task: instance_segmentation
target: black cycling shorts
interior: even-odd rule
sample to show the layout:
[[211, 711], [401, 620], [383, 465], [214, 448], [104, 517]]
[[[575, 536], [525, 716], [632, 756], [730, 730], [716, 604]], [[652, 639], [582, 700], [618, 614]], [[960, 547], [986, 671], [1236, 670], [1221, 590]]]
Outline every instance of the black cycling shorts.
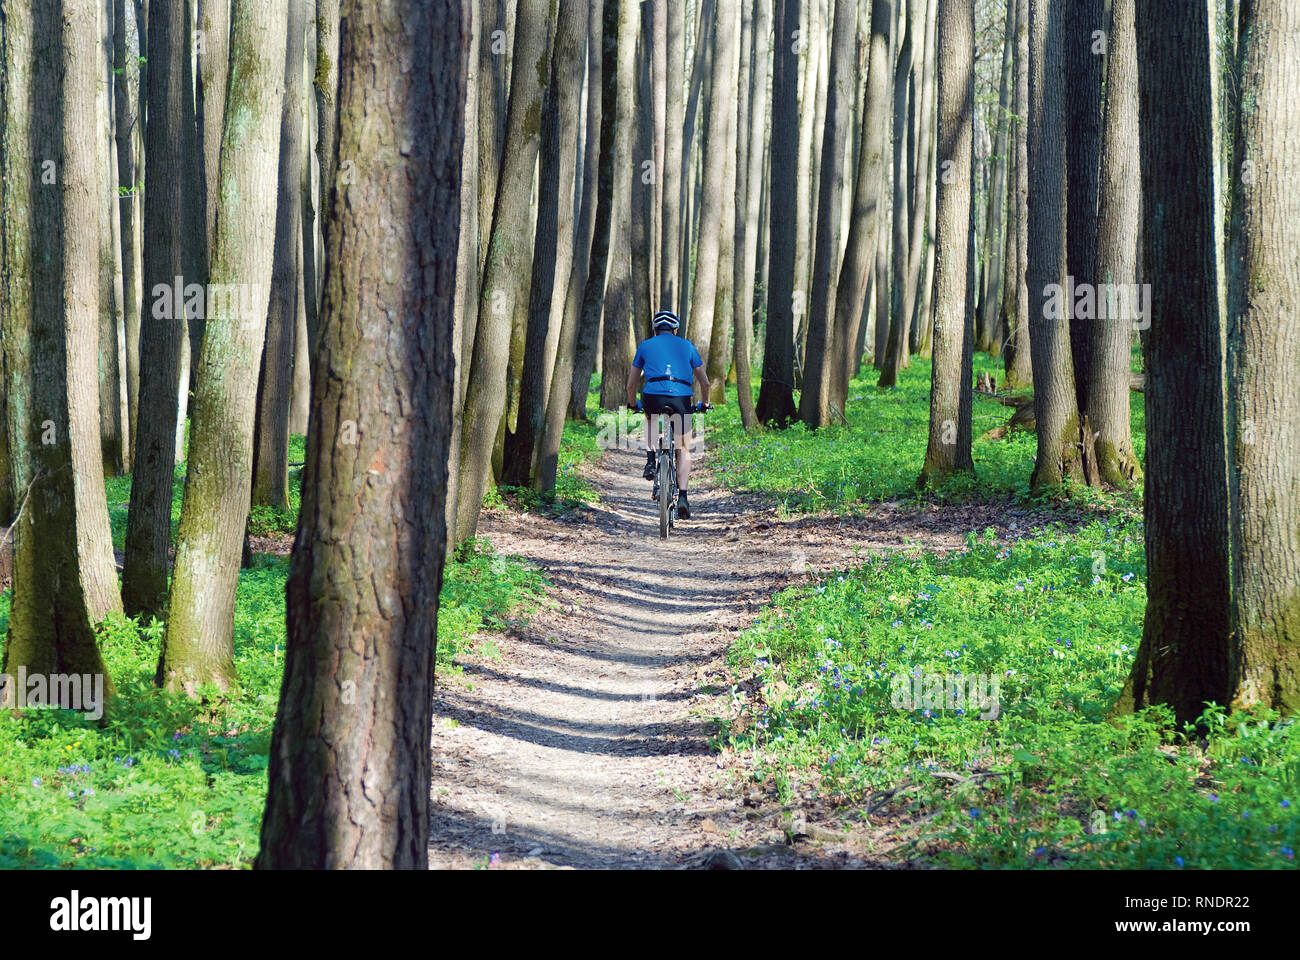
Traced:
[[682, 417], [682, 423], [689, 425], [689, 418], [693, 411], [693, 397], [672, 395], [646, 393], [642, 392], [642, 405], [646, 414], [676, 414]]

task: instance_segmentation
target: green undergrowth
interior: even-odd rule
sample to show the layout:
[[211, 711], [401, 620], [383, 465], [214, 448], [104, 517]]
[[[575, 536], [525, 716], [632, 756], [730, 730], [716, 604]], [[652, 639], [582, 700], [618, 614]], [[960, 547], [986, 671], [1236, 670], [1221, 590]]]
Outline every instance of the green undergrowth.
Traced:
[[[1204, 715], [1208, 736], [1178, 729], [1164, 707], [1115, 718], [1109, 716], [1140, 644], [1145, 597], [1145, 563], [1140, 522], [1117, 519], [1077, 529], [1045, 528], [1008, 545], [971, 533], [964, 550], [944, 557], [913, 551], [871, 556], [814, 582], [783, 592], [729, 651], [733, 669], [749, 679], [734, 688], [731, 715], [722, 719], [724, 742], [755, 757], [755, 778], [772, 784], [785, 801], [812, 793], [838, 806], [840, 815], [898, 829], [893, 855], [954, 867], [1221, 868], [1292, 868], [1300, 836], [1300, 726], [1269, 711], [1229, 716], [1213, 705]], [[946, 693], [955, 683], [966, 690], [961, 699]]]
[[[733, 388], [729, 388], [727, 404], [709, 415], [706, 448], [714, 478], [730, 488], [771, 494], [789, 511], [852, 510], [856, 505], [884, 500], [928, 498], [940, 501], [985, 500], [1013, 495], [1029, 499], [1029, 482], [1037, 449], [1033, 432], [1015, 429], [1004, 439], [981, 439], [988, 431], [1007, 424], [1013, 409], [977, 393], [973, 402], [973, 453], [976, 475], [959, 475], [928, 491], [916, 490], [928, 440], [931, 361], [913, 356], [910, 367], [900, 371], [897, 388], [881, 391], [875, 386], [879, 375], [868, 365], [849, 387], [846, 420], [812, 432], [799, 421], [786, 429], [743, 430]], [[1108, 494], [1071, 487], [1067, 492], [1084, 506], [1111, 507], [1134, 502], [1140, 493]], [[1145, 411], [1142, 393], [1130, 393], [1133, 442], [1140, 461], [1145, 451]], [[1001, 381], [1001, 360], [976, 353], [973, 373], [989, 373]]]
[[[269, 744], [279, 692], [286, 642], [284, 599], [288, 558], [257, 554], [253, 567], [240, 573], [233, 631], [239, 687], [226, 695], [210, 688], [199, 701], [164, 693], [152, 684], [163, 627], [157, 620], [146, 627], [116, 615], [99, 627], [102, 654], [118, 696], [100, 722], [70, 711], [38, 709], [0, 715], [0, 868], [27, 867], [72, 868], [247, 868], [256, 854], [265, 793]], [[446, 568], [438, 621], [437, 672], [457, 673], [453, 658], [470, 647], [479, 632], [495, 629], [539, 603], [546, 583], [535, 569], [495, 553], [485, 540], [465, 546]], [[0, 638], [8, 630], [9, 594], [0, 594]]]
[[583, 505], [598, 502], [598, 491], [583, 474], [581, 468], [586, 462], [599, 456], [602, 452], [598, 440], [601, 431], [597, 421], [601, 413], [599, 405], [599, 376], [594, 376], [587, 400], [587, 419], [582, 421], [566, 420], [559, 451], [555, 491], [543, 494], [528, 487], [490, 484], [484, 499], [484, 508], [509, 508], [550, 516], [558, 516]]

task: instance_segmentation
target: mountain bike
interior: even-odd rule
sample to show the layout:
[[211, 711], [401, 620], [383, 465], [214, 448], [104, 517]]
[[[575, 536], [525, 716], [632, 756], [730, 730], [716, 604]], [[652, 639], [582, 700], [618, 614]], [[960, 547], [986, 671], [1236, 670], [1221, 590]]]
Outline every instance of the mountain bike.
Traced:
[[[678, 495], [677, 472], [675, 450], [675, 415], [665, 414], [654, 415], [667, 418], [660, 434], [656, 454], [656, 468], [652, 498], [658, 502], [660, 535], [661, 539], [666, 539], [673, 527], [677, 516]], [[692, 409], [693, 414], [703, 413], [714, 409], [709, 403], [697, 403]]]

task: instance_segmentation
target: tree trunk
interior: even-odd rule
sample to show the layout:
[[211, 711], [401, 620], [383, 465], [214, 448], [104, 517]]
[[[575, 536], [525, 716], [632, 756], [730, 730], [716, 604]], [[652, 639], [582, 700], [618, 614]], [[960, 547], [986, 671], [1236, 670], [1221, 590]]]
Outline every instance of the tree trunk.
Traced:
[[279, 171], [275, 245], [268, 312], [258, 394], [253, 465], [252, 504], [286, 509], [289, 504], [288, 471], [288, 450], [298, 334], [298, 298], [302, 248], [301, 239], [301, 172], [305, 157], [302, 136], [301, 108], [305, 93], [303, 75], [306, 6], [303, 0], [291, 0], [288, 19], [281, 134], [278, 165]]
[[139, 339], [142, 292], [141, 248], [139, 244], [140, 192], [137, 187], [136, 143], [141, 119], [136, 110], [139, 96], [140, 74], [138, 36], [135, 19], [135, 4], [129, 0], [114, 0], [114, 100], [118, 182], [124, 193], [117, 198], [117, 209], [120, 215], [120, 237], [123, 295], [123, 323], [125, 339], [125, 367], [121, 372], [126, 381], [127, 413], [124, 467], [130, 469], [131, 453], [135, 445], [139, 382]]
[[[288, 630], [284, 686], [271, 746], [268, 793], [258, 868], [426, 869], [431, 779], [430, 738], [438, 598], [443, 573], [445, 474], [453, 383], [451, 332], [457, 251], [466, 51], [462, 7], [402, 1], [388, 7], [346, 0], [340, 29], [339, 153], [356, 161], [357, 181], [336, 192], [326, 229], [329, 271], [321, 313], [320, 369], [334, 372], [316, 379], [301, 520], [287, 590]], [[340, 445], [341, 431], [354, 419], [356, 444]]]
[[954, 177], [939, 176], [937, 190], [934, 345], [928, 446], [919, 482], [922, 487], [942, 481], [956, 472], [974, 472], [971, 452], [973, 317], [969, 295], [973, 273], [970, 262], [974, 117], [974, 45], [975, 31], [974, 0], [939, 0], [937, 69], [939, 92], [937, 124], [938, 169], [954, 171]]
[[846, 180], [843, 160], [848, 141], [855, 90], [854, 65], [857, 8], [856, 0], [840, 0], [835, 5], [829, 69], [828, 98], [820, 164], [818, 212], [805, 368], [800, 403], [800, 418], [812, 429], [830, 424], [830, 388], [836, 350], [845, 355], [851, 355], [850, 341], [833, 342], [838, 277], [840, 272], [837, 229], [841, 215]]
[[1016, 24], [1016, 0], [1007, 0], [999, 98], [992, 174], [986, 221], [989, 256], [984, 275], [982, 302], [983, 308], [977, 317], [976, 350], [993, 353], [996, 341], [997, 313], [1001, 306], [1004, 270], [1002, 255], [1005, 247], [1006, 189], [1009, 164], [1008, 150], [1010, 125], [1011, 83]]
[[140, 347], [140, 409], [133, 456], [132, 484], [125, 544], [122, 595], [127, 616], [162, 617], [165, 610], [180, 379], [181, 345], [187, 334], [183, 287], [186, 282], [186, 233], [200, 227], [189, 222], [184, 169], [184, 60], [189, 54], [185, 26], [184, 0], [153, 0], [149, 3], [146, 137], [144, 286], [148, 296], [142, 312]]
[[912, 37], [917, 11], [917, 0], [906, 0], [906, 22], [894, 76], [892, 248], [890, 314], [889, 332], [883, 368], [878, 383], [882, 389], [896, 386], [898, 370], [907, 365], [909, 315], [904, 312], [909, 249], [908, 238], [908, 214], [905, 148], [909, 78], [912, 67]]
[[[99, 81], [96, 4], [87, 0], [29, 3], [10, 0], [0, 17], [4, 48], [4, 145], [6, 154], [3, 211], [18, 214], [17, 202], [28, 200], [26, 225], [4, 219], [4, 300], [0, 329], [3, 334], [11, 459], [21, 488], [21, 514], [14, 529], [13, 588], [3, 672], [107, 674], [95, 642], [94, 625], [109, 612], [122, 610], [111, 548], [99, 436], [97, 375], [99, 273], [96, 231], [83, 229], [100, 221], [96, 88]], [[29, 280], [30, 294], [15, 289]], [[62, 158], [57, 167], [41, 158]], [[18, 139], [30, 131], [30, 145]], [[113, 693], [105, 676], [105, 695]]]
[[1016, 261], [1013, 273], [1015, 314], [1007, 318], [1011, 335], [1004, 351], [1005, 371], [1005, 384], [1008, 389], [1024, 389], [1032, 386], [1034, 381], [1029, 316], [1029, 293], [1027, 283], [1029, 164], [1028, 160], [1029, 108], [1029, 0], [1017, 0], [1018, 7], [1016, 35], [1017, 39], [1015, 78], [1015, 191], [1012, 215], [1015, 232]]
[[811, 253], [816, 201], [813, 164], [821, 159], [816, 144], [825, 117], [822, 112], [819, 125], [818, 74], [822, 45], [819, 35], [818, 8], [824, 6], [826, 0], [806, 0], [803, 11], [803, 27], [800, 36], [800, 45], [804, 60], [799, 107], [799, 132], [795, 205], [794, 318], [795, 384], [802, 388], [808, 316], [809, 282], [812, 257]]
[[235, 681], [233, 619], [241, 547], [250, 501], [257, 372], [265, 334], [272, 268], [286, 43], [282, 40], [290, 5], [282, 0], [267, 4], [235, 0], [231, 28], [230, 113], [242, 121], [224, 125], [218, 183], [212, 185], [220, 199], [211, 249], [210, 300], [216, 309], [207, 317], [193, 402], [188, 466], [166, 630], [157, 673], [158, 684], [195, 695], [197, 684], [212, 682], [224, 689]]
[[513, 312], [526, 310], [532, 256], [531, 223], [532, 180], [537, 160], [541, 103], [546, 86], [549, 61], [546, 57], [548, 3], [544, 0], [520, 0], [515, 37], [514, 62], [543, 65], [537, 70], [516, 70], [512, 77], [504, 155], [493, 212], [487, 262], [482, 277], [475, 337], [463, 412], [460, 487], [456, 536], [461, 542], [475, 535], [479, 511], [490, 477], [492, 453], [505, 411], [506, 395], [503, 391], [509, 363]]
[[[682, 205], [680, 200], [684, 176], [683, 149], [685, 46], [685, 3], [656, 0], [656, 18], [666, 16], [666, 52], [665, 123], [663, 156], [660, 302], [668, 309], [679, 311], [680, 280], [679, 275], [680, 251], [682, 240]], [[666, 14], [660, 14], [660, 7], [666, 8]]]
[[577, 125], [580, 87], [566, 81], [576, 65], [581, 65], [586, 31], [586, 0], [560, 0], [559, 17], [551, 54], [550, 81], [541, 114], [539, 200], [529, 305], [528, 334], [521, 387], [520, 412], [516, 431], [507, 434], [503, 482], [520, 486], [531, 485], [545, 417], [547, 343], [552, 325], [560, 324], [554, 305], [561, 302], [572, 256], [572, 205], [568, 199], [572, 190], [575, 161], [570, 145]]
[[199, 142], [202, 164], [200, 169], [205, 207], [205, 227], [206, 249], [211, 253], [215, 232], [215, 223], [219, 200], [218, 189], [218, 166], [222, 140], [228, 73], [230, 66], [231, 0], [198, 0], [199, 5], [197, 26], [201, 44], [196, 43], [198, 50], [198, 74], [196, 88]]
[[[1134, 19], [1135, 0], [1113, 0], [1107, 64], [1106, 95], [1097, 235], [1096, 277], [1099, 283], [1127, 290], [1136, 283], [1137, 234], [1141, 200], [1136, 43]], [[1116, 487], [1129, 487], [1142, 472], [1131, 438], [1129, 382], [1134, 317], [1112, 314], [1113, 299], [1107, 305], [1107, 315], [1091, 321], [1095, 326], [1088, 340], [1090, 355], [1086, 409], [1090, 428], [1095, 432], [1094, 448], [1101, 481]]]
[[1136, 13], [1145, 279], [1151, 284], [1151, 316], [1161, 318], [1147, 331], [1146, 458], [1144, 509], [1148, 596], [1142, 642], [1118, 708], [1132, 711], [1156, 703], [1170, 704], [1179, 723], [1197, 720], [1209, 700], [1225, 705], [1232, 701], [1229, 637], [1229, 532], [1223, 384], [1222, 328], [1216, 285], [1215, 209], [1209, 201], [1215, 181], [1209, 71], [1210, 28], [1206, 5], [1178, 0], [1146, 0]]
[[[904, 311], [910, 319], [910, 350], [919, 355], [929, 357], [932, 337], [928, 290], [927, 264], [934, 247], [934, 224], [931, 214], [936, 179], [931, 168], [935, 160], [932, 137], [935, 121], [935, 59], [937, 24], [937, 0], [925, 0], [925, 25], [923, 54], [917, 63], [920, 80], [913, 85], [920, 88], [920, 105], [917, 111], [919, 132], [913, 166], [921, 172], [910, 189], [911, 215], [907, 279], [904, 294]], [[914, 79], [918, 76], [918, 70], [913, 70]]]
[[97, 76], [94, 111], [97, 170], [95, 193], [98, 218], [98, 238], [99, 300], [97, 313], [99, 325], [97, 366], [99, 395], [99, 425], [103, 471], [106, 476], [117, 476], [123, 472], [126, 460], [124, 426], [119, 398], [122, 385], [119, 362], [117, 329], [123, 321], [122, 302], [123, 290], [119, 281], [117, 218], [117, 171], [112, 157], [114, 141], [111, 93], [113, 76], [109, 66], [113, 31], [110, 6], [99, 2], [95, 7], [97, 18], [96, 72]]
[[721, 214], [713, 324], [707, 353], [703, 357], [706, 362], [706, 372], [711, 384], [711, 395], [701, 399], [724, 403], [728, 366], [733, 352], [729, 340], [734, 324], [735, 219], [736, 211], [738, 159], [737, 145], [738, 137], [738, 102], [741, 98], [738, 75], [739, 59], [738, 23], [739, 9], [734, 7], [725, 12], [732, 22], [730, 28], [733, 38], [731, 55], [727, 63], [725, 81], [729, 92], [730, 102], [725, 118], [726, 139]]
[[[316, 47], [313, 86], [318, 115], [317, 162], [319, 167], [320, 203], [325, 210], [329, 210], [331, 191], [334, 187], [338, 159], [336, 153], [339, 29], [339, 0], [316, 0]], [[470, 67], [476, 71], [480, 69], [477, 63]], [[475, 9], [474, 16], [477, 23], [479, 14]], [[477, 143], [474, 147], [477, 156]]]
[[736, 248], [742, 252], [736, 259], [735, 284], [735, 322], [734, 365], [736, 373], [738, 403], [744, 428], [751, 431], [758, 424], [752, 382], [752, 344], [756, 264], [760, 231], [762, 184], [766, 175], [765, 148], [767, 97], [770, 58], [769, 39], [772, 29], [772, 0], [755, 0], [753, 19], [749, 32], [752, 42], [752, 56], [749, 68], [750, 100], [745, 124], [738, 121], [738, 135], [748, 137], [747, 162], [737, 186], [737, 197], [744, 197], [744, 208], [738, 210]]
[[1300, 9], [1285, 0], [1242, 0], [1241, 102], [1234, 155], [1241, 164], [1234, 188], [1228, 351], [1232, 586], [1232, 704], [1245, 708], [1262, 705], [1292, 716], [1300, 710], [1300, 466], [1297, 462], [1300, 436], [1300, 285], [1294, 271], [1300, 259], [1300, 168], [1294, 147], [1300, 134], [1300, 67], [1293, 54], [1300, 45]]
[[[736, 41], [735, 17], [720, 13], [713, 24], [713, 67], [710, 75], [707, 138], [703, 148], [703, 188], [696, 262], [690, 313], [688, 317], [689, 336], [708, 366], [719, 277], [719, 255], [724, 211], [724, 195], [727, 153], [728, 113], [734, 109], [735, 90], [730, 68]], [[623, 383], [615, 384], [616, 394], [623, 389]], [[606, 351], [610, 342], [607, 335]]]
[[1030, 484], [1036, 489], [1057, 487], [1068, 478], [1083, 478], [1080, 444], [1080, 420], [1074, 383], [1067, 322], [1074, 306], [1063, 302], [1067, 287], [1066, 245], [1065, 62], [1064, 58], [1065, 4], [1060, 0], [1030, 0], [1031, 28], [1028, 166], [1030, 193], [1026, 276], [1033, 369], [1035, 373], [1035, 403], [1037, 457]]
[[[601, 320], [608, 261], [612, 194], [612, 154], [615, 119], [612, 114], [615, 92], [613, 83], [602, 83], [602, 77], [611, 76], [616, 64], [616, 51], [611, 51], [606, 63], [603, 36], [603, 0], [591, 0], [589, 8], [588, 59], [588, 137], [583, 190], [590, 199], [592, 219], [576, 320], [576, 344], [568, 412], [569, 418], [585, 420], [592, 375], [596, 367], [600, 345]], [[558, 449], [559, 437], [553, 440]]]
[[[760, 422], [773, 426], [787, 426], [797, 415], [793, 397], [793, 370], [795, 231], [795, 205], [779, 199], [770, 208], [769, 278], [766, 309], [766, 331], [762, 377], [756, 412]], [[795, 32], [798, 28], [800, 0], [775, 0], [775, 21], [778, 25], [774, 55], [770, 174], [771, 188], [776, 198], [795, 196], [798, 137], [798, 55]]]

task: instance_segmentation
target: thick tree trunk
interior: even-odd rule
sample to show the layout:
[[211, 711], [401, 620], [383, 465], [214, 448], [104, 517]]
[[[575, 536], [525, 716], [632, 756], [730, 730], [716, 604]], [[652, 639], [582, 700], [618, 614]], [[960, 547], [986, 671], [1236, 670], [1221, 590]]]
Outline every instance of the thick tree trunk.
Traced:
[[[121, 610], [105, 501], [99, 433], [97, 376], [99, 274], [96, 231], [83, 229], [100, 221], [96, 87], [99, 80], [96, 4], [90, 0], [33, 3], [11, 0], [0, 15], [3, 36], [4, 186], [4, 301], [0, 315], [12, 461], [21, 489], [21, 513], [14, 529], [13, 587], [3, 672], [107, 674], [95, 642], [94, 625], [109, 612]], [[10, 222], [19, 202], [27, 201], [24, 223]], [[40, 158], [62, 158], [56, 170]], [[30, 147], [19, 139], [30, 131]]]
[[[774, 426], [787, 426], [797, 415], [793, 397], [793, 370], [795, 230], [796, 203], [773, 202], [770, 210], [769, 277], [766, 310], [766, 332], [762, 378], [756, 412], [760, 422]], [[800, 0], [775, 0], [775, 21], [778, 25], [774, 55], [770, 174], [772, 191], [776, 197], [787, 198], [795, 195], [798, 136], [798, 52], [794, 33], [798, 29]]]
[[1178, 0], [1146, 0], [1136, 13], [1145, 279], [1151, 284], [1151, 316], [1158, 318], [1147, 333], [1145, 536], [1148, 579], [1143, 639], [1118, 709], [1140, 709], [1156, 702], [1170, 705], [1180, 723], [1198, 719], [1207, 701], [1232, 702], [1229, 636], [1229, 533], [1223, 385], [1222, 327], [1216, 284], [1215, 211], [1211, 202], [1214, 174], [1209, 45], [1212, 40], [1206, 5]]
[[1300, 259], [1300, 167], [1295, 148], [1300, 132], [1300, 67], [1293, 54], [1300, 45], [1300, 9], [1286, 0], [1243, 0], [1240, 74], [1243, 86], [1234, 155], [1240, 165], [1234, 189], [1228, 351], [1232, 585], [1232, 703], [1240, 707], [1268, 706], [1290, 716], [1300, 712], [1300, 378], [1300, 285], [1295, 268]]
[[954, 177], [940, 176], [937, 186], [937, 221], [935, 286], [934, 350], [930, 404], [929, 440], [919, 486], [940, 482], [956, 472], [974, 470], [971, 452], [973, 317], [969, 295], [974, 280], [970, 260], [974, 118], [974, 45], [975, 31], [974, 0], [940, 0], [938, 14], [938, 101], [937, 136], [939, 169], [954, 171]]
[[146, 298], [142, 313], [140, 348], [140, 409], [133, 456], [132, 485], [126, 535], [122, 593], [125, 610], [128, 616], [162, 617], [165, 611], [180, 378], [181, 346], [187, 335], [184, 295], [174, 285], [187, 283], [186, 231], [200, 231], [199, 225], [189, 222], [184, 167], [184, 60], [189, 56], [183, 0], [150, 0], [148, 25], [146, 155], [144, 282]]
[[532, 185], [537, 160], [541, 103], [546, 87], [549, 61], [546, 57], [548, 0], [519, 0], [514, 56], [516, 63], [541, 64], [541, 68], [515, 71], [512, 78], [504, 156], [492, 218], [488, 257], [482, 277], [475, 337], [463, 413], [460, 487], [456, 536], [461, 542], [475, 535], [481, 503], [491, 476], [493, 450], [506, 408], [505, 384], [510, 357], [512, 314], [526, 311], [532, 249], [531, 217]]
[[833, 342], [838, 277], [840, 272], [838, 234], [846, 182], [843, 160], [848, 141], [855, 90], [854, 63], [857, 7], [856, 0], [841, 0], [835, 4], [829, 68], [828, 97], [820, 166], [818, 211], [807, 345], [799, 414], [810, 429], [825, 426], [831, 422], [830, 404], [834, 349], [850, 355], [849, 341]]
[[[328, 273], [322, 307], [319, 369], [333, 375], [316, 377], [301, 518], [287, 591], [288, 631], [284, 686], [273, 737], [258, 868], [426, 868], [431, 779], [430, 738], [438, 598], [443, 572], [445, 471], [454, 376], [451, 339], [457, 249], [466, 49], [460, 5], [401, 1], [387, 6], [345, 0], [340, 32], [339, 155], [356, 159], [357, 180], [335, 194], [326, 228]], [[356, 426], [355, 445], [338, 442], [349, 422]]]
[[[1136, 0], [1113, 0], [1108, 56], [1097, 238], [1096, 276], [1098, 283], [1127, 291], [1136, 283], [1137, 231], [1140, 218], [1141, 190], [1139, 151], [1138, 84], [1134, 14]], [[1095, 434], [1094, 446], [1100, 480], [1115, 487], [1129, 487], [1142, 472], [1131, 439], [1129, 386], [1132, 337], [1136, 319], [1110, 308], [1118, 306], [1113, 299], [1106, 303], [1106, 316], [1087, 321], [1095, 326], [1088, 340], [1090, 355], [1086, 408], [1089, 426]], [[1097, 306], [1103, 303], [1099, 292]]]
[[1011, 216], [1015, 231], [1016, 262], [1013, 273], [1015, 313], [1007, 316], [1010, 337], [1003, 353], [1005, 364], [1005, 386], [1010, 389], [1024, 389], [1033, 385], [1034, 378], [1029, 317], [1030, 304], [1027, 280], [1029, 165], [1028, 158], [1029, 112], [1029, 26], [1029, 0], [1016, 0], [1018, 6], [1016, 36], [1017, 40], [1015, 75], [1015, 190]]
[[559, 17], [551, 54], [550, 81], [541, 113], [539, 199], [530, 294], [528, 328], [517, 430], [507, 434], [503, 475], [504, 483], [522, 486], [532, 483], [545, 416], [547, 351], [545, 347], [552, 326], [561, 323], [554, 304], [562, 301], [572, 256], [572, 204], [568, 201], [572, 190], [575, 161], [570, 145], [577, 125], [580, 88], [567, 80], [581, 63], [586, 31], [586, 0], [560, 0]]

